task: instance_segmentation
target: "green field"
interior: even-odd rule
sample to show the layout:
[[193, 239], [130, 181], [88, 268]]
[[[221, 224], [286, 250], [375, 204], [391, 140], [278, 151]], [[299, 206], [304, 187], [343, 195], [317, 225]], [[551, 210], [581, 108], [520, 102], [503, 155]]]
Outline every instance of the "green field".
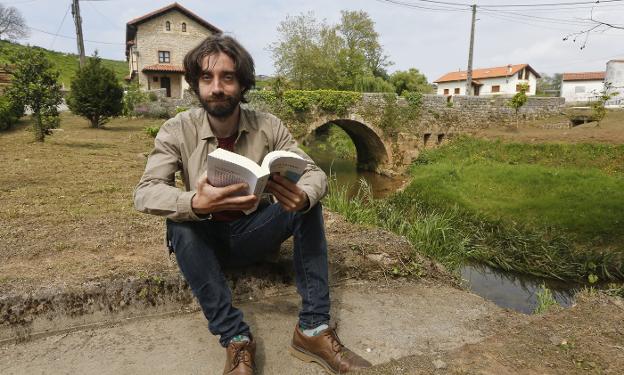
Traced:
[[[9, 56], [18, 50], [26, 48], [33, 48], [43, 51], [47, 58], [51, 60], [60, 74], [60, 80], [64, 85], [66, 89], [69, 89], [71, 80], [75, 74], [78, 67], [78, 55], [48, 50], [40, 47], [32, 47], [24, 46], [6, 41], [0, 41], [0, 64], [4, 64], [9, 62]], [[128, 65], [125, 61], [121, 61], [102, 59], [103, 65], [114, 70], [117, 77], [121, 82], [128, 73]]]
[[586, 280], [597, 275], [600, 280], [624, 278], [624, 146], [595, 144], [529, 144], [482, 140], [468, 137], [459, 137], [446, 146], [423, 152], [411, 168], [412, 181], [405, 190], [383, 200], [372, 200], [364, 188], [357, 199], [347, 199], [343, 192], [334, 190], [327, 201], [329, 207], [343, 213], [352, 221], [381, 226], [406, 236], [418, 251], [428, 254], [455, 268], [466, 262], [479, 262], [502, 269], [566, 280]]

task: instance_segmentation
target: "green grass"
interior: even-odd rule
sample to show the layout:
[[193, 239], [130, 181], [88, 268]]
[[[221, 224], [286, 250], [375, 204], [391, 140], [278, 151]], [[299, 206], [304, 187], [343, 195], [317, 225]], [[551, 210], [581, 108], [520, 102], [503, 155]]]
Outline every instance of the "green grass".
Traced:
[[624, 176], [621, 163], [624, 157], [624, 148], [620, 146], [539, 144], [535, 145], [494, 142], [461, 137], [444, 147], [424, 152], [412, 168], [412, 181], [405, 190], [383, 200], [373, 200], [365, 188], [354, 198], [348, 199], [344, 193], [332, 186], [325, 204], [346, 216], [351, 221], [380, 226], [406, 236], [417, 250], [441, 261], [453, 269], [467, 261], [484, 263], [500, 269], [565, 280], [586, 280], [597, 276], [600, 280], [624, 279]]
[[[41, 50], [45, 53], [46, 57], [51, 60], [60, 74], [59, 80], [63, 83], [66, 89], [70, 88], [71, 79], [73, 78], [78, 67], [78, 55], [48, 50], [40, 47], [31, 47], [5, 41], [0, 41], [0, 64], [9, 63], [9, 55], [21, 49], [28, 48], [33, 48]], [[127, 62], [114, 60], [102, 59], [102, 64], [108, 68], [112, 68], [120, 82], [129, 72]]]

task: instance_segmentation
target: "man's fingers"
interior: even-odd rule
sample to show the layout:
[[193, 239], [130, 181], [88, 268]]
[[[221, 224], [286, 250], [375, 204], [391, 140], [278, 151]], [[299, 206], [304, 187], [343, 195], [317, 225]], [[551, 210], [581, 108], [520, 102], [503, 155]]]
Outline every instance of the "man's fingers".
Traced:
[[219, 188], [219, 196], [222, 197], [226, 197], [231, 196], [235, 194], [247, 192], [248, 186], [246, 183], [239, 183]]
[[294, 201], [285, 196], [278, 191], [271, 191], [271, 192], [280, 203], [287, 209], [292, 210], [296, 208], [297, 206]]
[[298, 196], [297, 193], [280, 184], [275, 182], [269, 181], [268, 185], [270, 190], [279, 192], [283, 195], [294, 201], [296, 200]]

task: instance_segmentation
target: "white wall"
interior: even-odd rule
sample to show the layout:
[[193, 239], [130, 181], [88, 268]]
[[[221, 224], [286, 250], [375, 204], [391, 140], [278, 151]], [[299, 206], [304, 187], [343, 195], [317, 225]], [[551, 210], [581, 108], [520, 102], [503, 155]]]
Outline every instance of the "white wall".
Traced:
[[[501, 77], [482, 79], [477, 80], [483, 84], [480, 89], [479, 96], [506, 95], [514, 95], [516, 92], [516, 85], [523, 83], [527, 83], [530, 85], [530, 89], [527, 95], [535, 95], [536, 91], [536, 86], [537, 80], [534, 74], [530, 73], [528, 80], [518, 80], [518, 72], [512, 76], [506, 77]], [[454, 88], [460, 88], [460, 95], [465, 95], [465, 89], [466, 81], [456, 81], [454, 82], [450, 82], [438, 83], [437, 95], [444, 95], [444, 89], [449, 89], [449, 95], [454, 95]], [[501, 87], [499, 93], [492, 93], [492, 87], [497, 85]]]
[[[563, 81], [561, 87], [561, 96], [565, 98], [566, 103], [586, 102], [596, 97], [598, 92], [603, 89], [603, 81], [599, 80], [582, 80], [578, 81]], [[583, 88], [584, 92], [576, 92], [577, 88]]]
[[607, 104], [615, 105], [624, 106], [624, 61], [619, 61], [612, 60], [607, 63], [606, 74], [605, 81], [612, 83], [613, 87], [611, 90], [612, 93], [619, 93], [611, 99]]

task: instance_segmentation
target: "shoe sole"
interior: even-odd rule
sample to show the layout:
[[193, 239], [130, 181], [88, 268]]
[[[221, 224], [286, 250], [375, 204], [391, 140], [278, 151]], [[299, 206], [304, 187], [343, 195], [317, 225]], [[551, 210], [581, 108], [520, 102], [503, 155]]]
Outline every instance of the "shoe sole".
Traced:
[[326, 361], [315, 355], [297, 347], [293, 345], [289, 349], [290, 353], [295, 357], [307, 363], [314, 362], [322, 366], [325, 371], [330, 374], [341, 374], [335, 371], [328, 365]]

